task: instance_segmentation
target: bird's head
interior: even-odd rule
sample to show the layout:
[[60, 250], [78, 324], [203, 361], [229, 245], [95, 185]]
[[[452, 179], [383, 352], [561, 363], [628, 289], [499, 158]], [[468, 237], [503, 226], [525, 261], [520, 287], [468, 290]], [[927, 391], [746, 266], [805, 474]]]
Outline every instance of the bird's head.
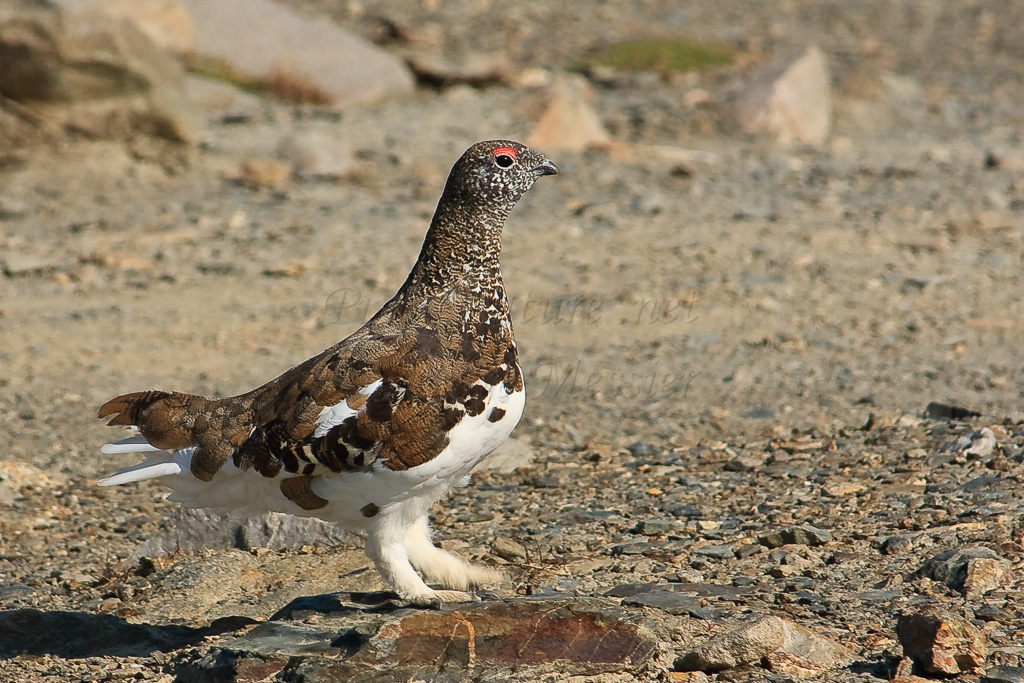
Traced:
[[455, 164], [449, 177], [445, 192], [454, 194], [477, 205], [500, 206], [510, 210], [540, 176], [558, 174], [557, 167], [543, 155], [515, 141], [507, 140], [493, 140], [476, 143], [467, 150]]

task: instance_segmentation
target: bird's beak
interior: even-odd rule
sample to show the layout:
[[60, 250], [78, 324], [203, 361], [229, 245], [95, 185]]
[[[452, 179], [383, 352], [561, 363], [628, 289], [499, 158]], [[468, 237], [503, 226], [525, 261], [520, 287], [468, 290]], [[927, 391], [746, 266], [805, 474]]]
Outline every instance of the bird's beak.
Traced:
[[539, 176], [558, 174], [557, 166], [549, 160], [545, 160], [543, 163], [531, 170], [533, 173]]

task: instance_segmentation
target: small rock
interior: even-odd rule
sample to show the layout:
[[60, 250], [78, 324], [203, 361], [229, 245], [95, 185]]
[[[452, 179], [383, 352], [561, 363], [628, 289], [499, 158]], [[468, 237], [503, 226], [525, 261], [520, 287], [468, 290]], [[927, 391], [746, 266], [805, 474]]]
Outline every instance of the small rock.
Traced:
[[682, 530], [682, 526], [678, 521], [667, 519], [647, 519], [640, 521], [634, 529], [634, 533], [636, 533], [647, 536], [657, 536], [678, 533]]
[[709, 557], [717, 559], [735, 559], [734, 543], [704, 546], [695, 550], [693, 554], [704, 557]]
[[60, 261], [53, 255], [32, 254], [10, 250], [0, 258], [0, 272], [8, 278], [17, 278], [41, 275], [55, 272], [60, 266]]
[[991, 621], [1009, 624], [1013, 621], [1014, 615], [1012, 612], [996, 605], [986, 604], [974, 609], [975, 618], [984, 621]]
[[774, 60], [751, 74], [734, 99], [734, 112], [741, 126], [749, 132], [770, 135], [781, 143], [800, 142], [810, 144], [821, 144], [827, 137], [831, 129], [832, 112], [829, 71], [824, 54], [819, 48], [811, 46], [797, 55]]
[[587, 102], [590, 95], [589, 85], [581, 78], [563, 78], [556, 81], [550, 90], [547, 105], [527, 141], [532, 146], [544, 149], [561, 149], [580, 150], [596, 147], [608, 147], [611, 142], [611, 137], [597, 115]]
[[240, 169], [240, 179], [242, 183], [253, 189], [268, 188], [280, 188], [287, 184], [291, 176], [292, 169], [290, 165], [282, 161], [271, 159], [248, 159], [242, 162]]
[[334, 137], [318, 132], [290, 133], [278, 143], [276, 153], [282, 159], [290, 163], [294, 174], [300, 178], [330, 180], [339, 180], [353, 171], [353, 159], [349, 150], [340, 144]]
[[986, 427], [973, 433], [970, 437], [969, 445], [962, 451], [964, 455], [978, 459], [990, 455], [993, 451], [996, 445], [996, 438], [992, 430]]
[[960, 592], [971, 599], [976, 599], [1001, 585], [1010, 571], [1010, 563], [988, 547], [981, 546], [943, 551], [929, 558], [918, 571], [918, 574], [946, 584], [950, 588]]
[[518, 469], [530, 467], [535, 458], [534, 450], [522, 440], [512, 437], [507, 439], [478, 466], [478, 470], [494, 471], [503, 474], [509, 474]]
[[494, 554], [501, 558], [509, 561], [524, 560], [527, 558], [527, 551], [525, 547], [513, 540], [499, 536], [491, 545], [491, 549]]
[[986, 210], [977, 216], [973, 222], [973, 226], [976, 230], [983, 231], [987, 231], [1010, 228], [1014, 226], [1014, 221], [1006, 216], [995, 210]]
[[6, 196], [0, 196], [0, 220], [9, 220], [23, 217], [29, 212], [26, 204], [23, 200]]
[[821, 488], [827, 496], [836, 498], [841, 497], [845, 497], [866, 491], [866, 486], [855, 482], [828, 482]]
[[805, 678], [819, 675], [828, 670], [846, 665], [853, 660], [853, 652], [844, 646], [820, 635], [800, 625], [783, 620], [785, 638], [781, 647], [765, 656], [768, 670], [798, 678]]
[[968, 559], [965, 568], [965, 576], [963, 582], [963, 593], [968, 600], [978, 600], [985, 594], [1002, 586], [1009, 570], [1009, 562], [1000, 558], [984, 558], [977, 557]]
[[987, 649], [984, 632], [964, 620], [937, 608], [926, 608], [919, 611], [901, 614], [898, 620], [896, 631], [905, 656], [910, 657], [929, 673], [953, 675], [977, 669], [984, 665]]
[[627, 446], [627, 451], [635, 458], [646, 458], [655, 454], [655, 449], [653, 445], [645, 441], [636, 441]]
[[132, 559], [159, 557], [177, 552], [195, 553], [210, 548], [237, 548], [248, 551], [254, 548], [267, 548], [271, 550], [295, 549], [317, 545], [334, 546], [357, 543], [358, 536], [326, 521], [268, 512], [253, 518], [241, 513], [224, 513], [209, 509], [190, 509], [176, 506], [160, 523], [160, 531], [134, 550]]
[[457, 84], [464, 84], [476, 87], [480, 87], [513, 82], [515, 78], [514, 71], [507, 57], [503, 53], [483, 54], [468, 54], [455, 56], [435, 53], [413, 53], [406, 56], [406, 62], [419, 82], [436, 87], [447, 87]]
[[830, 531], [809, 525], [802, 525], [760, 536], [757, 542], [769, 548], [777, 548], [781, 546], [791, 544], [813, 546], [825, 544], [833, 539]]
[[908, 551], [913, 545], [913, 539], [908, 536], [892, 536], [887, 538], [882, 542], [880, 550], [883, 554], [890, 555], [898, 554]]
[[979, 683], [1024, 683], [1024, 667], [1010, 666], [994, 666], [987, 670], [984, 676], [980, 679]]
[[683, 594], [673, 591], [652, 591], [623, 599], [622, 604], [626, 606], [653, 607], [674, 615], [685, 615], [702, 608], [702, 602], [700, 598]]
[[764, 463], [764, 459], [761, 457], [750, 455], [741, 454], [733, 458], [725, 463], [724, 470], [732, 472], [752, 472], [761, 467]]
[[964, 407], [936, 402], [930, 402], [926, 407], [924, 413], [927, 418], [937, 420], [965, 420], [979, 417], [981, 413]]
[[674, 668], [689, 671], [703, 671], [711, 673], [758, 661], [781, 647], [785, 641], [786, 637], [784, 622], [781, 618], [772, 616], [763, 618], [734, 630], [714, 637], [685, 653], [676, 660]]
[[673, 683], [710, 683], [713, 679], [705, 673], [699, 671], [679, 672], [667, 672], [667, 680]]

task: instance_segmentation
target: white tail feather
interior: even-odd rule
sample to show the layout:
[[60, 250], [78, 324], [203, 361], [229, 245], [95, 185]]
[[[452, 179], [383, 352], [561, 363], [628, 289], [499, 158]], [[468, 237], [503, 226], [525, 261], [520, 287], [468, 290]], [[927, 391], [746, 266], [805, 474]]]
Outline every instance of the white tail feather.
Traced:
[[102, 446], [101, 452], [105, 454], [113, 454], [153, 452], [162, 450], [148, 443], [144, 436], [138, 435], [137, 436], [129, 437], [120, 441]]
[[178, 462], [157, 461], [159, 462], [147, 461], [118, 472], [97, 482], [98, 486], [112, 486], [170, 475], [180, 474], [182, 470]]

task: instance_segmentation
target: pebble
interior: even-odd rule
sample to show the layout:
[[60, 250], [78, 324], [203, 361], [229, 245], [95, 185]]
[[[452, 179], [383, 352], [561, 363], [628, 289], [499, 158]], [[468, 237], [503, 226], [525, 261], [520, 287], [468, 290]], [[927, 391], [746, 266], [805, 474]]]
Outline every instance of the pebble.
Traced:
[[683, 528], [680, 522], [674, 520], [664, 519], [649, 519], [640, 521], [634, 531], [636, 533], [647, 536], [657, 536], [682, 532]]
[[811, 546], [821, 545], [832, 540], [832, 535], [830, 531], [809, 525], [802, 525], [762, 535], [758, 539], [759, 543], [769, 548], [777, 548], [784, 545], [791, 544]]
[[491, 551], [497, 556], [509, 561], [525, 560], [528, 554], [526, 548], [522, 545], [514, 540], [503, 537], [498, 537], [491, 543]]
[[704, 546], [693, 551], [696, 555], [718, 559], [734, 559], [736, 555], [734, 551], [734, 544], [729, 544]]

